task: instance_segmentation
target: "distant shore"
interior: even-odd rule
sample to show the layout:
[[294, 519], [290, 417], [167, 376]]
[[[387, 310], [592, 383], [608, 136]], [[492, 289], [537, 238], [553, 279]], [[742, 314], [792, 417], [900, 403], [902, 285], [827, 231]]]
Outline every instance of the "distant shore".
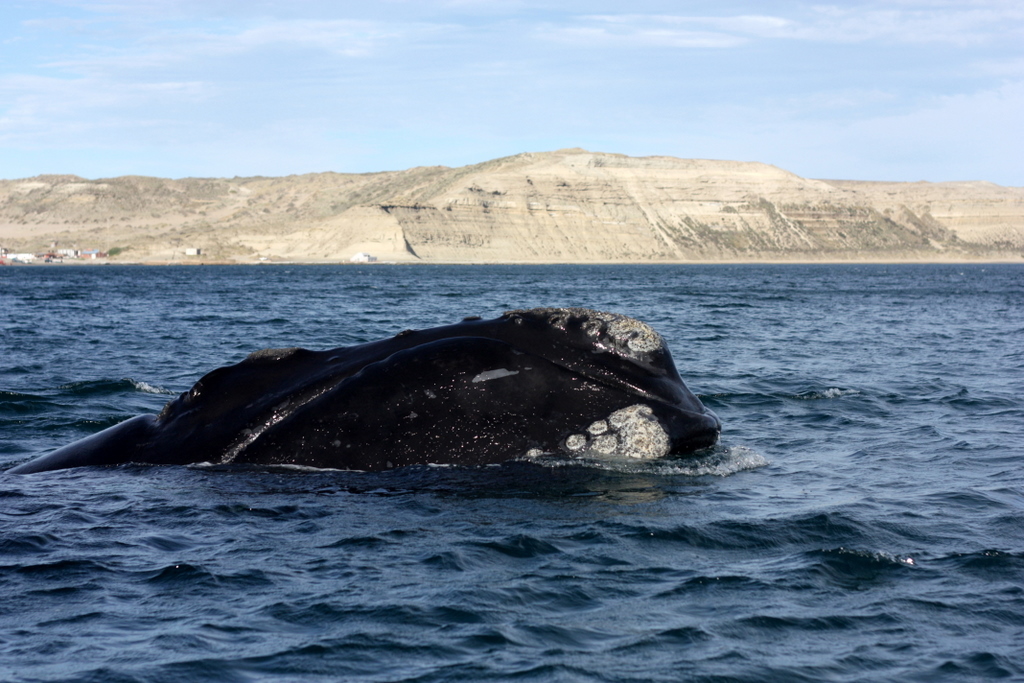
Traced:
[[166, 179], [132, 176], [94, 180], [58, 175], [0, 182], [0, 247], [9, 254], [110, 255], [110, 262], [169, 265], [257, 263], [340, 264], [363, 258], [380, 262], [452, 264], [629, 263], [870, 263], [1016, 262], [1024, 257], [1024, 190], [981, 182], [912, 183], [806, 179], [766, 163], [628, 156], [571, 149], [516, 155], [461, 168], [427, 167], [368, 174], [317, 173], [279, 178], [204, 178]]
[[42, 263], [2, 262], [0, 266], [29, 267], [34, 268], [69, 267], [132, 266], [142, 267], [263, 266], [341, 266], [345, 267], [430, 266], [586, 266], [591, 265], [598, 266], [719, 265], [862, 265], [963, 264], [1024, 264], [1024, 253], [1017, 257], [1007, 256], [1003, 257], [906, 259], [892, 258], [816, 259], [787, 258], [696, 260], [635, 261], [438, 261], [425, 262], [419, 261], [356, 263], [345, 261], [280, 261], [246, 262], [230, 260], [177, 261], [71, 260], [62, 262]]

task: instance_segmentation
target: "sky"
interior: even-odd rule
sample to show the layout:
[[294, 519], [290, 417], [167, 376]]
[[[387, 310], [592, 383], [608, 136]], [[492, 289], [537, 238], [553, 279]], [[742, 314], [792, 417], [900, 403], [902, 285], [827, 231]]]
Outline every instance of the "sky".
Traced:
[[368, 172], [436, 165], [456, 167], [514, 154], [576, 147], [603, 152], [765, 162], [809, 178], [914, 181], [982, 180], [1024, 187], [1024, 3], [1019, 0], [911, 0], [820, 2], [760, 0], [356, 0], [0, 0], [0, 179], [70, 172], [90, 179], [134, 174], [164, 177], [278, 176], [321, 171]]

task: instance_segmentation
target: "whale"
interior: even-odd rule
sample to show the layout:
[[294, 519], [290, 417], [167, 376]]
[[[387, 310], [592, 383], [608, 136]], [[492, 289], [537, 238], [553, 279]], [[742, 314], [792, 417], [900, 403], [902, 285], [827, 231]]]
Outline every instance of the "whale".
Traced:
[[156, 414], [140, 415], [7, 470], [18, 475], [87, 466], [113, 466], [126, 464], [295, 466], [347, 470], [378, 471], [414, 465], [486, 466], [514, 460], [636, 461], [688, 455], [716, 444], [721, 430], [721, 420], [684, 385], [663, 337], [647, 324], [622, 314], [582, 308], [539, 308], [509, 311], [494, 320], [471, 316], [457, 323], [428, 329], [406, 330], [388, 339], [322, 351], [294, 348], [256, 350], [239, 363], [212, 370]]

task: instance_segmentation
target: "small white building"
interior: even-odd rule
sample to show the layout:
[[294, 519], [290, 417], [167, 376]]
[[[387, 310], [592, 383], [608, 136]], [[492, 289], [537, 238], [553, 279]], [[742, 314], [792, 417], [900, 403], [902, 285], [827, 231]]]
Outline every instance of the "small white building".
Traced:
[[186, 256], [201, 256], [201, 248], [186, 248], [184, 252]]
[[34, 253], [9, 253], [5, 256], [13, 261], [24, 263], [29, 263], [35, 261], [36, 257]]
[[364, 252], [359, 252], [361, 253], [357, 253], [351, 257], [350, 262], [357, 263], [365, 263], [376, 262], [377, 258], [368, 253]]

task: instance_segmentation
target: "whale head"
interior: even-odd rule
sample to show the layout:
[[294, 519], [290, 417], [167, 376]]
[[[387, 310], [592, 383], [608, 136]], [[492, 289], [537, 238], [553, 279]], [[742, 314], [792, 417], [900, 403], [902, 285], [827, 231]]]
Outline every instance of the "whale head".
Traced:
[[470, 318], [453, 325], [401, 333], [389, 339], [334, 350], [274, 349], [255, 352], [241, 362], [209, 372], [156, 415], [141, 415], [10, 470], [16, 473], [131, 462], [159, 464], [239, 463], [375, 470], [418, 464], [487, 464], [546, 455], [590, 459], [647, 459], [684, 454], [714, 445], [720, 433], [720, 420], [683, 384], [664, 339], [648, 325], [627, 316], [581, 308], [540, 308], [510, 311], [493, 320]]

